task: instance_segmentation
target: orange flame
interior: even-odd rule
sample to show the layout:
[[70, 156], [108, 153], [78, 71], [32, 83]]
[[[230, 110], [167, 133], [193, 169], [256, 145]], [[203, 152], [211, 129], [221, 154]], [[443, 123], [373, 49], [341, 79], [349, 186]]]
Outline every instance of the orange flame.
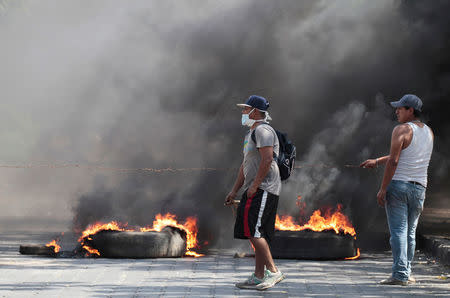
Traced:
[[166, 215], [157, 214], [154, 221], [152, 227], [144, 227], [139, 230], [143, 232], [148, 231], [161, 231], [164, 227], [168, 226], [172, 226], [176, 227], [185, 231], [187, 236], [186, 255], [191, 256], [197, 257], [204, 256], [203, 254], [198, 254], [190, 249], [198, 246], [197, 241], [197, 235], [198, 231], [197, 224], [197, 219], [194, 217], [188, 217], [184, 224], [180, 224], [176, 219], [176, 215], [169, 213], [164, 214]]
[[304, 229], [303, 227], [295, 223], [293, 217], [288, 215], [284, 215], [280, 217], [277, 213], [276, 217], [275, 228], [278, 230], [284, 230], [295, 231], [299, 231]]
[[79, 237], [78, 242], [80, 242], [83, 248], [88, 252], [87, 255], [95, 255], [93, 254], [100, 256], [100, 252], [98, 250], [91, 247], [84, 242], [85, 239], [92, 240], [90, 236], [95, 234], [100, 231], [105, 230], [126, 231], [130, 231], [132, 230], [127, 230], [120, 226], [126, 226], [126, 224], [123, 225], [114, 221], [112, 221], [106, 224], [98, 222], [88, 226], [88, 228], [81, 233], [83, 234]]
[[[197, 219], [194, 217], [188, 217], [183, 225], [177, 222], [176, 215], [167, 212], [165, 215], [157, 214], [154, 221], [152, 227], [148, 226], [148, 227], [139, 228], [139, 231], [143, 232], [152, 231], [160, 231], [167, 226], [172, 226], [181, 229], [186, 232], [186, 256], [190, 256], [197, 257], [204, 256], [203, 254], [199, 254], [191, 250], [193, 248], [198, 246], [197, 241], [197, 235], [198, 231], [197, 224]], [[78, 240], [82, 245], [83, 248], [87, 250], [89, 254], [95, 254], [100, 256], [100, 252], [84, 243], [84, 239], [89, 239], [90, 236], [95, 234], [100, 231], [105, 230], [128, 231], [135, 231], [132, 229], [125, 229], [122, 224], [113, 221], [105, 224], [97, 223], [91, 225], [84, 231]]]
[[57, 244], [56, 240], [57, 239], [53, 240], [45, 245], [48, 247], [53, 247], [55, 253], [58, 253], [60, 251], [61, 247], [61, 246]]
[[99, 256], [100, 256], [100, 254], [98, 250], [90, 247], [87, 245], [83, 245], [85, 246], [81, 246], [87, 251], [88, 251], [88, 255], [92, 255], [95, 254]]
[[104, 230], [108, 230], [125, 231], [125, 229], [121, 227], [120, 228], [120, 224], [114, 221], [105, 224], [98, 222], [94, 224], [88, 226], [88, 228], [82, 232], [82, 234], [78, 240], [80, 242], [85, 238], [91, 235], [93, 235], [100, 231]]
[[357, 259], [359, 258], [361, 254], [360, 255], [360, 250], [361, 249], [357, 248], [357, 254], [355, 256], [351, 257], [345, 258], [345, 260], [352, 260]]
[[186, 251], [185, 255], [188, 256], [196, 258], [203, 256], [204, 256], [204, 254], [200, 254], [195, 252], [196, 251], [187, 250], [189, 251]]
[[[341, 231], [345, 234], [349, 234], [356, 239], [356, 232], [348, 218], [342, 212], [341, 214], [342, 205], [338, 204], [337, 209], [334, 213], [330, 214], [329, 210], [322, 217], [321, 211], [319, 210], [314, 211], [308, 222], [304, 225], [300, 225], [295, 222], [292, 216], [281, 216], [281, 218], [276, 214], [276, 221], [275, 226], [277, 230], [299, 231], [308, 229], [313, 231], [320, 232], [326, 230], [334, 230], [338, 235]], [[361, 249], [357, 248], [357, 253], [354, 257], [345, 258], [345, 260], [352, 260], [356, 259], [360, 257], [360, 250]], [[300, 195], [297, 201], [298, 203], [301, 199]]]
[[337, 209], [334, 213], [330, 214], [327, 212], [323, 217], [320, 210], [315, 210], [307, 223], [301, 226], [295, 223], [293, 218], [290, 216], [283, 216], [280, 218], [277, 214], [276, 219], [275, 228], [279, 230], [299, 231], [308, 229], [314, 231], [320, 232], [326, 230], [334, 230], [338, 235], [341, 231], [345, 234], [349, 234], [352, 236], [356, 236], [356, 232], [348, 218], [342, 213], [341, 214], [342, 205], [338, 204]]

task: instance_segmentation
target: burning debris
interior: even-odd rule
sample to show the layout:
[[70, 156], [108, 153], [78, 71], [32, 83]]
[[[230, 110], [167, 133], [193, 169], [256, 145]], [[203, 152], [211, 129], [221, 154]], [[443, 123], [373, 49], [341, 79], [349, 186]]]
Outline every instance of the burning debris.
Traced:
[[28, 245], [20, 245], [19, 250], [20, 253], [26, 255], [35, 255], [48, 256], [55, 257], [59, 254], [55, 251], [55, 246], [40, 245], [36, 244], [30, 244]]
[[303, 225], [296, 224], [292, 216], [281, 216], [281, 218], [277, 215], [276, 219], [275, 228], [278, 230], [299, 231], [306, 230], [310, 230], [320, 232], [327, 230], [334, 230], [336, 234], [342, 233], [344, 234], [348, 234], [356, 238], [356, 232], [348, 218], [341, 212], [342, 208], [342, 204], [338, 204], [336, 212], [331, 213], [331, 209], [327, 209], [323, 217], [320, 210], [315, 210], [307, 223]]
[[198, 247], [197, 238], [198, 229], [197, 226], [197, 219], [194, 217], [188, 217], [184, 224], [179, 224], [176, 219], [175, 215], [167, 213], [163, 216], [157, 213], [156, 218], [153, 222], [153, 227], [148, 227], [139, 229], [142, 231], [161, 231], [163, 227], [170, 226], [175, 227], [180, 229], [186, 232], [186, 242], [187, 240], [186, 247], [186, 255], [188, 256], [199, 257], [203, 255], [191, 250], [193, 248]]
[[57, 243], [59, 242], [59, 238], [57, 238], [44, 245], [35, 244], [25, 245], [20, 245], [19, 250], [20, 254], [31, 255], [35, 255], [50, 256], [54, 257], [58, 256], [59, 253], [61, 249], [61, 246]]
[[128, 231], [102, 230], [82, 241], [84, 246], [80, 246], [80, 253], [85, 252], [89, 256], [99, 256], [109, 258], [150, 258], [173, 257], [182, 257], [186, 252], [186, 232], [178, 228], [170, 226], [166, 226], [160, 232], [154, 231], [147, 231], [143, 232], [137, 231]]
[[[179, 236], [184, 239], [183, 253], [178, 256], [184, 255], [197, 257], [204, 256], [191, 250], [197, 246], [197, 219], [194, 217], [188, 217], [183, 225], [178, 222], [175, 215], [168, 213], [164, 215], [157, 214], [152, 226], [142, 227], [135, 229], [126, 228], [126, 224], [121, 224], [114, 221], [105, 224], [97, 223], [89, 226], [82, 234], [78, 240], [82, 249], [86, 252], [87, 256], [123, 257], [145, 257], [160, 257], [165, 256], [161, 247], [167, 247], [167, 256], [173, 256], [172, 250], [176, 249], [168, 246], [166, 242], [179, 245]], [[129, 252], [111, 252], [107, 243], [112, 246], [122, 246], [128, 242], [129, 246], [142, 245], [146, 252], [138, 251], [140, 248], [133, 248], [129, 247]], [[159, 246], [158, 252], [151, 252], [149, 247], [155, 247]], [[102, 255], [102, 251], [108, 251], [107, 255]], [[104, 233], [107, 231], [114, 231], [117, 233]], [[165, 237], [161, 237], [157, 232], [161, 232]], [[173, 229], [168, 229], [165, 227], [173, 227]]]
[[323, 216], [320, 210], [314, 211], [308, 222], [303, 225], [297, 224], [294, 220], [292, 216], [277, 216], [275, 226], [276, 230], [275, 237], [271, 246], [272, 254], [274, 258], [322, 259], [355, 259], [360, 256], [360, 252], [355, 243], [356, 237], [356, 231], [347, 217], [341, 211], [342, 205], [338, 204], [337, 209], [333, 212], [328, 208]]
[[50, 242], [46, 244], [46, 247], [52, 247], [55, 254], [56, 254], [60, 251], [61, 247], [58, 243], [57, 245], [57, 239], [55, 239]]
[[357, 255], [358, 251], [355, 245], [354, 238], [347, 234], [337, 234], [330, 230], [321, 232], [317, 232], [309, 230], [304, 230], [302, 231], [276, 231], [271, 246], [271, 250], [273, 258], [295, 259], [318, 259], [322, 260], [343, 259]]
[[[197, 257], [204, 256], [191, 250], [198, 247], [197, 240], [197, 219], [189, 216], [183, 224], [178, 223], [175, 215], [168, 213], [164, 215], [157, 214], [152, 226], [133, 228], [128, 228], [126, 224], [122, 224], [114, 221], [107, 223], [97, 223], [90, 225], [83, 231], [78, 239], [79, 245], [71, 255], [74, 256], [97, 257], [120, 258], [145, 258], [190, 256]], [[35, 254], [53, 256], [61, 255], [61, 246], [57, 244], [57, 240], [53, 240], [44, 246], [40, 245], [29, 245], [20, 247], [20, 253], [25, 254]]]

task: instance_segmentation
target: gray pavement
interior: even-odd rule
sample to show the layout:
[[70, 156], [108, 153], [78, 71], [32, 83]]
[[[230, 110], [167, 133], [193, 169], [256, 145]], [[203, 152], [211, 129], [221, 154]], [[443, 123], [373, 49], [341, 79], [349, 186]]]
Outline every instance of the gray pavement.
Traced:
[[203, 258], [149, 259], [144, 260], [126, 259], [54, 258], [19, 255], [18, 248], [20, 244], [33, 243], [40, 243], [51, 238], [42, 234], [1, 233], [0, 246], [0, 297], [167, 297], [308, 297], [312, 296], [327, 297], [403, 297], [409, 296], [424, 297], [450, 296], [450, 285], [448, 277], [448, 268], [426, 258], [422, 253], [418, 253], [414, 267], [414, 275], [419, 282], [413, 286], [381, 286], [376, 283], [389, 275], [391, 262], [390, 253], [363, 253], [360, 259], [352, 261], [316, 261], [294, 260], [275, 260], [279, 267], [286, 274], [286, 279], [275, 287], [264, 292], [237, 289], [233, 286], [235, 282], [245, 279], [253, 269], [253, 258], [233, 258], [233, 250], [217, 250]]

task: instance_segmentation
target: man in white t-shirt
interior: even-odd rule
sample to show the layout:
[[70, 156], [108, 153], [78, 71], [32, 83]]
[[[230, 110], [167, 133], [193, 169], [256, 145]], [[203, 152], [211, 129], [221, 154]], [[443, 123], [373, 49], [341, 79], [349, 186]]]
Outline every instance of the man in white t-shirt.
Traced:
[[393, 257], [392, 274], [390, 278], [381, 281], [380, 284], [391, 285], [406, 285], [415, 283], [415, 279], [411, 275], [411, 264], [414, 256], [415, 246], [415, 235], [419, 217], [423, 209], [427, 184], [427, 171], [433, 147], [433, 134], [430, 128], [418, 119], [422, 108], [422, 101], [416, 95], [406, 94], [398, 101], [390, 103], [395, 108], [398, 122], [402, 123], [394, 128], [392, 134], [390, 151], [389, 155], [364, 161], [360, 166], [366, 168], [374, 168], [381, 164], [386, 165], [381, 186], [377, 196], [378, 203], [385, 208], [391, 237], [390, 241]]
[[244, 186], [245, 190], [239, 203], [234, 231], [234, 237], [240, 239], [249, 239], [255, 250], [255, 272], [246, 280], [235, 285], [240, 288], [264, 290], [273, 286], [284, 278], [283, 274], [278, 270], [273, 261], [269, 246], [270, 241], [274, 234], [275, 222], [279, 194], [281, 190], [281, 180], [278, 165], [274, 159], [279, 153], [279, 143], [276, 131], [267, 123], [270, 118], [267, 111], [269, 104], [265, 98], [255, 95], [251, 95], [244, 104], [238, 104], [242, 109], [242, 115], [241, 124], [250, 128], [244, 139], [243, 152], [243, 161], [239, 170], [237, 178], [231, 191], [225, 199], [225, 205], [233, 204], [238, 191]]

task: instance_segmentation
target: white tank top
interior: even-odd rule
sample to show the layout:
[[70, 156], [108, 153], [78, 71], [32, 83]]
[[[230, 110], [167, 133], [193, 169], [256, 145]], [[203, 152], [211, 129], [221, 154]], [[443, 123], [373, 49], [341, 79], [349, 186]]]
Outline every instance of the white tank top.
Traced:
[[411, 181], [417, 182], [426, 187], [427, 185], [427, 172], [433, 147], [433, 138], [431, 130], [425, 123], [422, 128], [410, 122], [406, 123], [412, 128], [413, 134], [412, 140], [408, 147], [402, 150], [400, 154], [398, 165], [392, 180]]

